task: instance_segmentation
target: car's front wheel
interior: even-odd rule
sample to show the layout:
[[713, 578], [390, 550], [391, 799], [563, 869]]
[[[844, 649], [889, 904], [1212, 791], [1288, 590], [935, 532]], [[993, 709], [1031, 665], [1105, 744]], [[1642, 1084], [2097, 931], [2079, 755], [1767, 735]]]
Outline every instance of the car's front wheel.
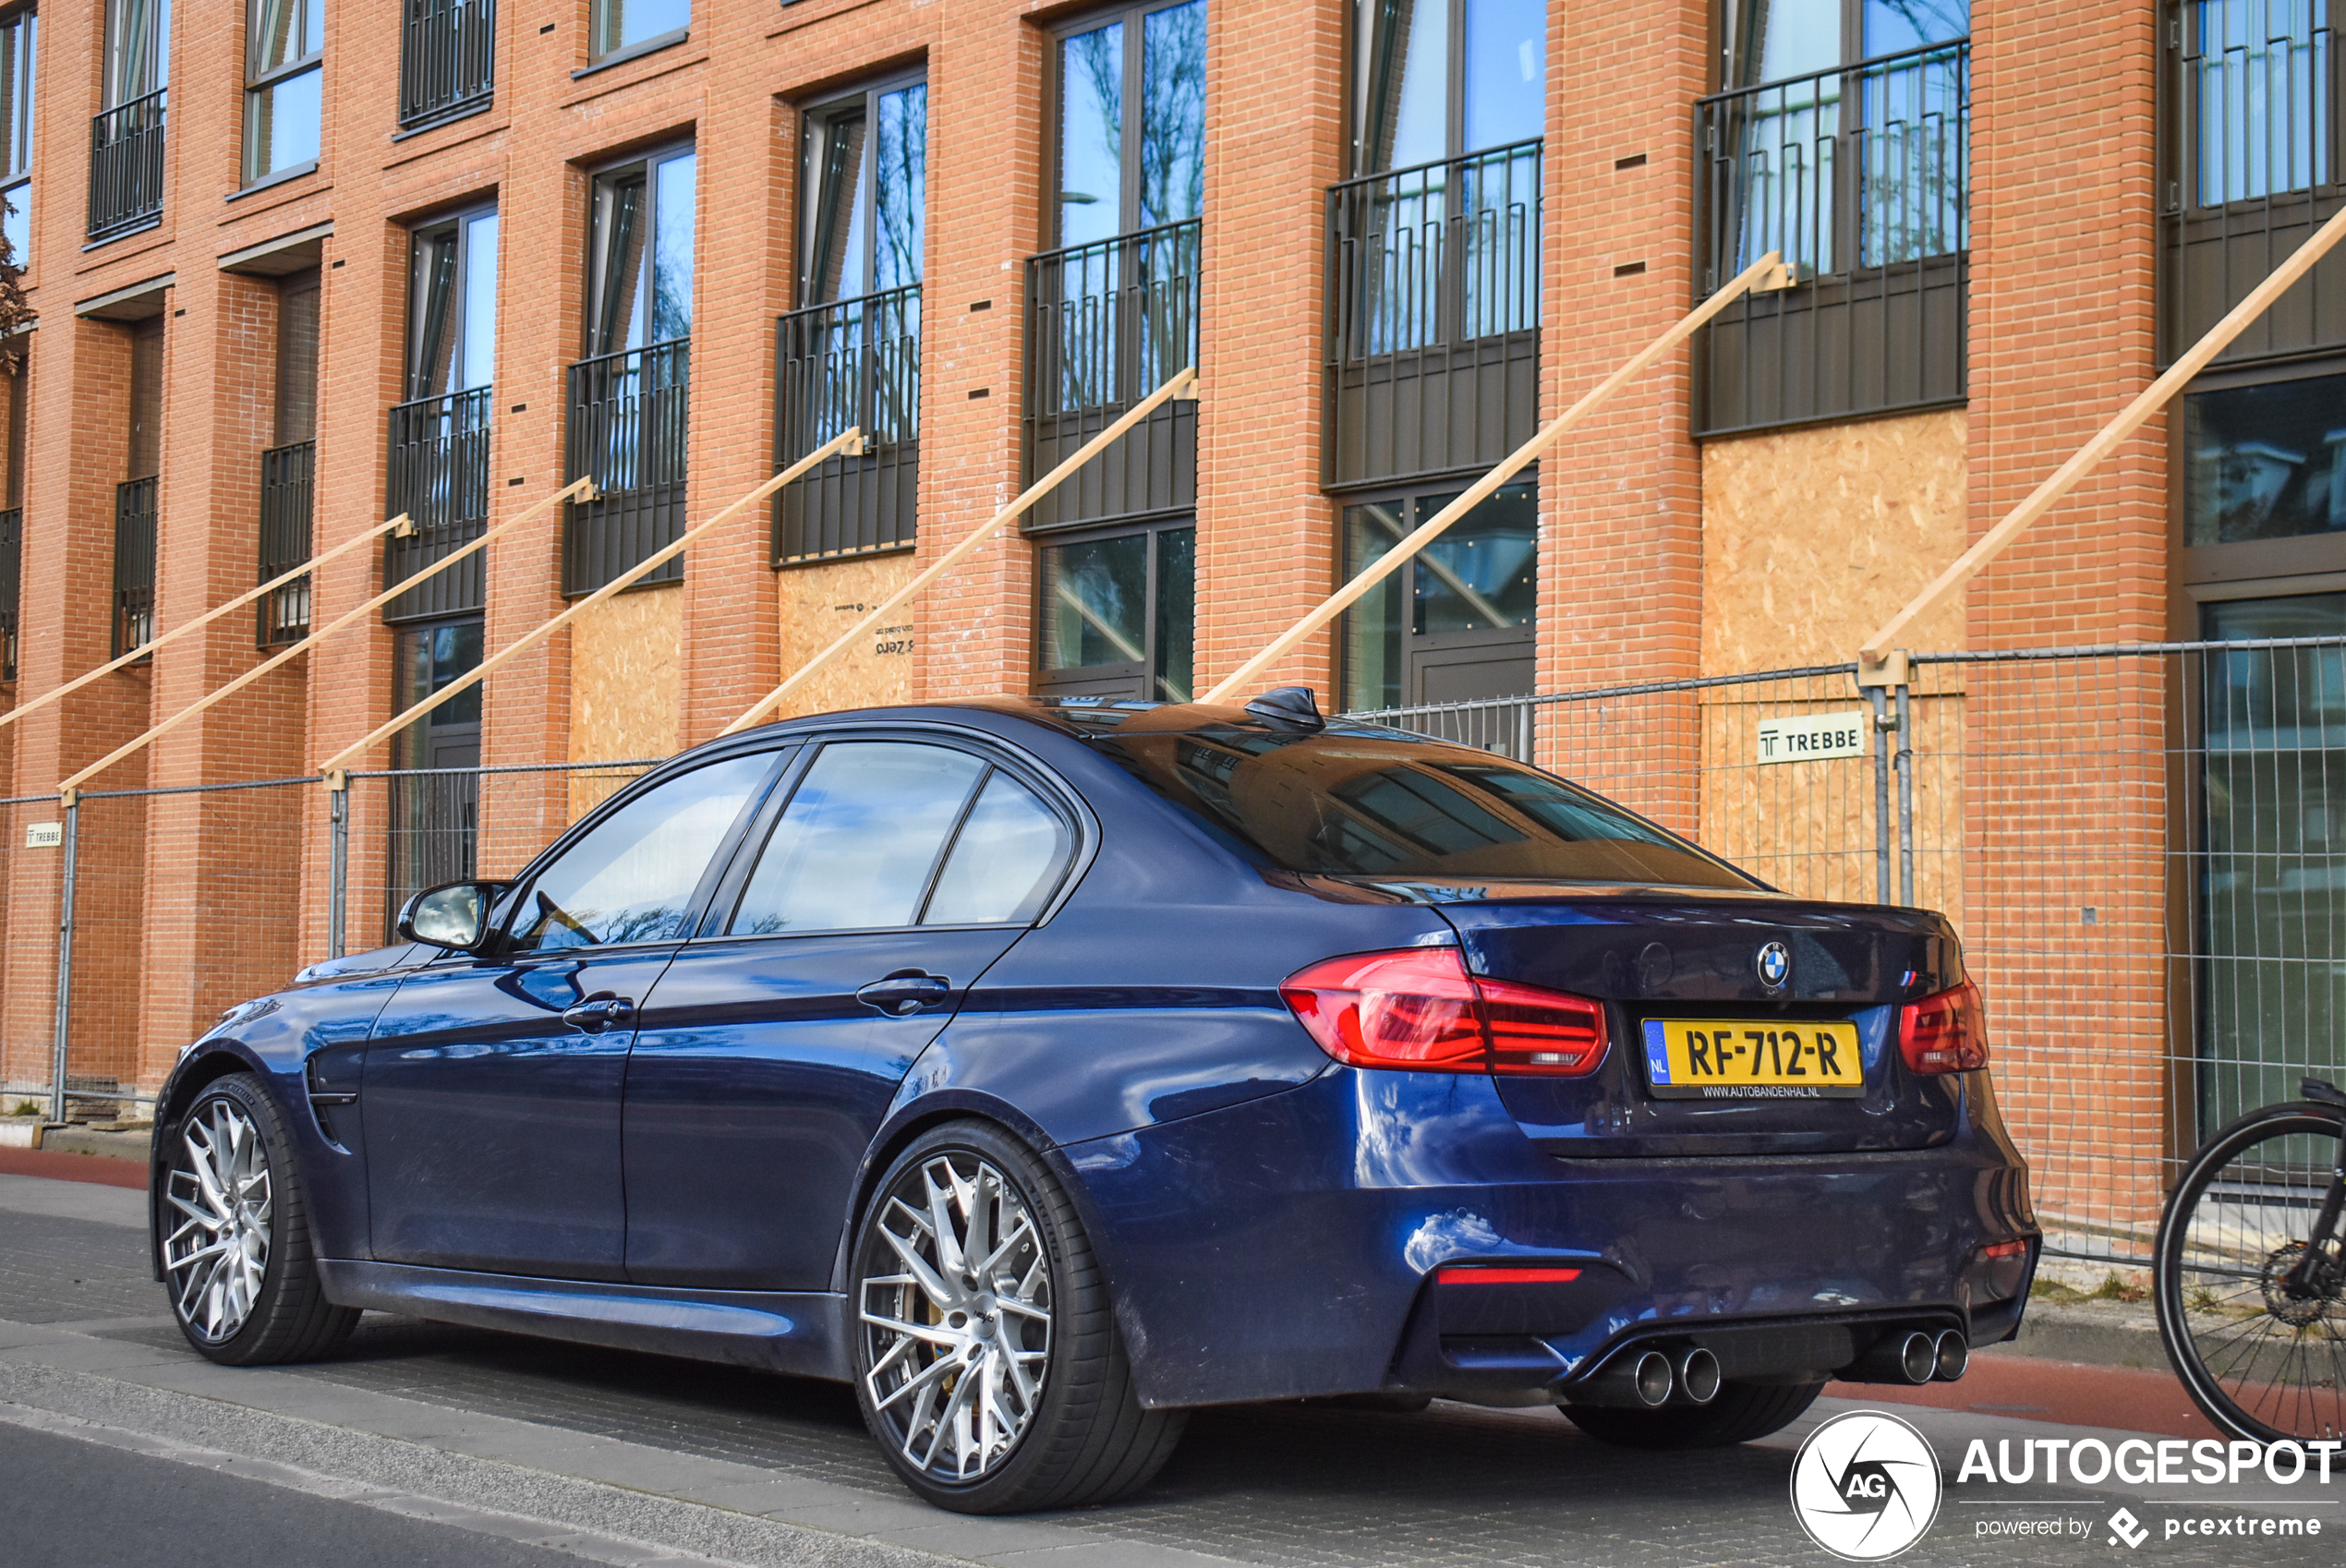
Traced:
[[1609, 1444], [1648, 1450], [1687, 1450], [1727, 1446], [1754, 1441], [1783, 1429], [1807, 1411], [1821, 1392], [1824, 1383], [1754, 1384], [1729, 1381], [1707, 1405], [1670, 1405], [1655, 1409], [1563, 1405], [1562, 1413], [1585, 1433]]
[[347, 1335], [360, 1313], [327, 1302], [319, 1285], [299, 1180], [278, 1108], [251, 1075], [234, 1073], [207, 1085], [182, 1117], [161, 1133], [170, 1141], [158, 1200], [163, 1271], [174, 1314], [189, 1344], [209, 1358], [235, 1366], [313, 1359]]
[[1038, 1159], [990, 1124], [962, 1121], [930, 1129], [900, 1154], [878, 1183], [859, 1224], [851, 1288], [856, 1396], [868, 1428], [907, 1485], [929, 1502], [961, 1513], [1007, 1514], [1097, 1503], [1135, 1490], [1154, 1476], [1178, 1441], [1185, 1413], [1143, 1408], [1114, 1318], [1107, 1286], [1072, 1203]]

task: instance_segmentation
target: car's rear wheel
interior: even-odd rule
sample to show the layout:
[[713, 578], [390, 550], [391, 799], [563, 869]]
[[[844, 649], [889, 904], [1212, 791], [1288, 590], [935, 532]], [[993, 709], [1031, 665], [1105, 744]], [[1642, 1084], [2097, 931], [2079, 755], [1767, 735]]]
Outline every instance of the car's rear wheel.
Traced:
[[360, 1313], [328, 1303], [319, 1285], [299, 1180], [284, 1128], [275, 1104], [250, 1074], [234, 1074], [210, 1083], [164, 1136], [171, 1140], [157, 1207], [161, 1219], [163, 1266], [174, 1315], [189, 1344], [211, 1359], [234, 1366], [312, 1359], [349, 1333]]
[[1649, 1450], [1684, 1450], [1729, 1446], [1766, 1437], [1790, 1424], [1813, 1404], [1825, 1384], [1752, 1384], [1729, 1381], [1707, 1405], [1671, 1405], [1655, 1409], [1562, 1405], [1565, 1417], [1594, 1439], [1614, 1445]]
[[881, 1179], [859, 1224], [851, 1288], [856, 1396], [868, 1428], [905, 1483], [929, 1502], [959, 1512], [998, 1514], [1098, 1503], [1142, 1487], [1171, 1453], [1185, 1415], [1142, 1406], [1102, 1273], [1071, 1201], [1044, 1166], [1023, 1147], [990, 1125], [963, 1120], [929, 1130], [901, 1152]]

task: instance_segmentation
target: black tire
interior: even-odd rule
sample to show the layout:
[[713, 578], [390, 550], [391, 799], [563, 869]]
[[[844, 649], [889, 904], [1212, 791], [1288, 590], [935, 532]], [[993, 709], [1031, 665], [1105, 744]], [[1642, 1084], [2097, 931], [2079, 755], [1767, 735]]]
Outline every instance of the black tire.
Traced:
[[[274, 1102], [252, 1074], [233, 1074], [207, 1084], [181, 1117], [158, 1132], [165, 1152], [153, 1206], [163, 1227], [156, 1248], [165, 1265], [165, 1289], [175, 1320], [194, 1349], [213, 1361], [236, 1367], [314, 1360], [349, 1334], [360, 1311], [329, 1303], [320, 1285], [300, 1180], [287, 1130]], [[209, 1316], [212, 1293], [202, 1287], [201, 1263], [189, 1264], [184, 1273], [172, 1267], [175, 1255], [204, 1243], [204, 1233], [172, 1199], [201, 1193], [195, 1140], [239, 1119], [253, 1132], [266, 1181], [266, 1232], [258, 1288], [235, 1323]]]
[[1728, 1381], [1710, 1403], [1700, 1405], [1676, 1405], [1650, 1409], [1562, 1405], [1561, 1414], [1590, 1437], [1615, 1446], [1658, 1451], [1723, 1447], [1754, 1441], [1782, 1429], [1804, 1413], [1820, 1395], [1824, 1383], [1756, 1384]]
[[[2338, 1157], [2340, 1113], [2308, 1102], [2269, 1105], [2235, 1120], [2216, 1134], [2187, 1165], [2164, 1206], [2154, 1251], [2154, 1300], [2160, 1338], [2171, 1364], [2198, 1409], [2230, 1437], [2264, 1443], [2337, 1438], [2346, 1427], [2346, 1290], [2334, 1276], [2326, 1291], [2309, 1299], [2293, 1299], [2279, 1287], [2298, 1252]], [[2204, 1214], [2199, 1200], [2220, 1181], [2227, 1190]], [[2305, 1140], [2284, 1154], [2275, 1140], [2292, 1138]], [[2296, 1239], [2274, 1246], [2294, 1225]], [[2332, 1258], [2342, 1240], [2331, 1237]]]
[[[1011, 1514], [1098, 1504], [1137, 1490], [1154, 1477], [1178, 1442], [1187, 1413], [1143, 1408], [1115, 1319], [1106, 1284], [1071, 1200], [1041, 1163], [1023, 1146], [990, 1124], [959, 1120], [925, 1132], [892, 1162], [858, 1222], [849, 1286], [854, 1392], [867, 1429], [908, 1488], [937, 1507], [969, 1514]], [[929, 1242], [932, 1274], [954, 1295], [941, 1305], [882, 1231], [904, 1193], [921, 1194], [941, 1168], [968, 1185], [984, 1222], [963, 1217], [951, 1254], [984, 1224], [1002, 1262], [993, 1282], [946, 1274], [944, 1248]], [[993, 1454], [980, 1428], [978, 1468], [941, 1453], [954, 1400], [969, 1388], [985, 1394], [989, 1385], [953, 1369], [955, 1355], [962, 1367], [1043, 1371], [1032, 1399], [1022, 1401], [1018, 1430]], [[961, 1353], [886, 1327], [890, 1321], [963, 1334]], [[1003, 1411], [1017, 1390], [998, 1382]], [[1032, 1308], [1048, 1310], [1039, 1326]], [[992, 1236], [998, 1221], [1008, 1236]]]

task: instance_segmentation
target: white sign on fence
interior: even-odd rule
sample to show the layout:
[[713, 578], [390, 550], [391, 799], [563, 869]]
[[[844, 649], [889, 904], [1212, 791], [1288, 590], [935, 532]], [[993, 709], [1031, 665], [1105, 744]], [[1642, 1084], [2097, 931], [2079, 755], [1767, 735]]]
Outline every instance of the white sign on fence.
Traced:
[[61, 848], [63, 840], [63, 826], [61, 821], [27, 824], [24, 848]]
[[1870, 715], [1860, 711], [1765, 719], [1759, 726], [1757, 760], [1762, 765], [1864, 755]]

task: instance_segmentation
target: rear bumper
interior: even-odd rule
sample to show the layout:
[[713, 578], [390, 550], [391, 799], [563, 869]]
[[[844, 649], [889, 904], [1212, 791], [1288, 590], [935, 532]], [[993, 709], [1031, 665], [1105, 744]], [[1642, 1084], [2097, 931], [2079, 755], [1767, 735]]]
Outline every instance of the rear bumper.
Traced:
[[[2023, 1164], [1982, 1096], [1970, 1096], [1955, 1138], [1926, 1152], [1566, 1162], [1542, 1153], [1506, 1113], [1486, 1078], [1336, 1070], [1300, 1088], [1221, 1111], [1061, 1150], [1108, 1271], [1145, 1401], [1160, 1406], [1379, 1391], [1563, 1390], [1634, 1341], [1718, 1339], [1729, 1377], [1831, 1372], [1837, 1345], [1855, 1344], [1852, 1358], [1889, 1326], [1939, 1324], [1989, 1344], [2016, 1333], [2036, 1251]], [[1578, 1268], [1576, 1281], [1537, 1285], [1440, 1285], [1442, 1264], [1496, 1260]], [[1981, 1248], [2019, 1237], [2032, 1243], [2023, 1259], [1982, 1261]]]

